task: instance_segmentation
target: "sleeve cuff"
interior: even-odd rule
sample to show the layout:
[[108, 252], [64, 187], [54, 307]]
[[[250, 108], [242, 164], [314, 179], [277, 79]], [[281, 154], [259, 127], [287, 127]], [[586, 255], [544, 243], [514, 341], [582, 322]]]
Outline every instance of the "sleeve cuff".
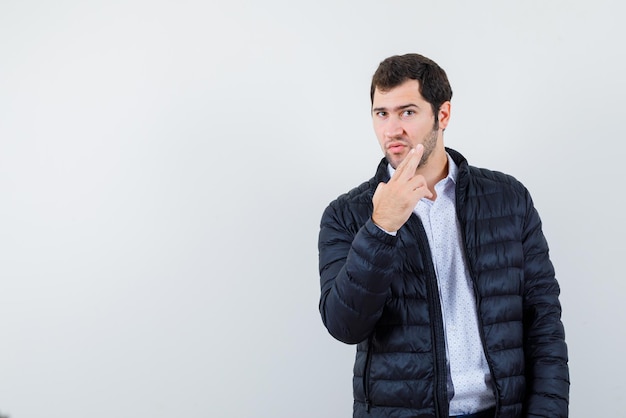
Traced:
[[387, 231], [387, 230], [383, 228], [378, 225], [372, 220], [372, 223], [378, 228], [382, 231], [383, 231], [387, 234], [392, 236], [396, 236], [397, 235], [397, 231]]

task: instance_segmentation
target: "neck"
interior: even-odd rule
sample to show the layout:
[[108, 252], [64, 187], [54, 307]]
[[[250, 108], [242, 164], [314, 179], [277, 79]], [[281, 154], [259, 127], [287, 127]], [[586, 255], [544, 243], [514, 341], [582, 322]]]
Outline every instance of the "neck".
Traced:
[[434, 186], [448, 175], [448, 159], [444, 148], [443, 152], [433, 153], [430, 157], [427, 165], [416, 171], [417, 174], [423, 175], [427, 183], [427, 185], [433, 196], [431, 200], [435, 200], [437, 196]]

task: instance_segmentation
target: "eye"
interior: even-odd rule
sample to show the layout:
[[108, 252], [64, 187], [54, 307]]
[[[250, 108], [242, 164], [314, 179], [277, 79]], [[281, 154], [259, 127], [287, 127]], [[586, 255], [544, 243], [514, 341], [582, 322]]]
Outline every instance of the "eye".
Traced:
[[383, 118], [387, 116], [387, 112], [385, 111], [379, 111], [375, 113], [376, 116], [380, 118]]
[[413, 110], [407, 109], [402, 112], [402, 117], [410, 117], [416, 114], [417, 113]]

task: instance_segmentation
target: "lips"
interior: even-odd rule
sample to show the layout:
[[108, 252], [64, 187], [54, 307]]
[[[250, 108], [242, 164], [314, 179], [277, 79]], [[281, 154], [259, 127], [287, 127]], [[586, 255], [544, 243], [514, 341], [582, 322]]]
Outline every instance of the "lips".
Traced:
[[387, 146], [387, 150], [388, 152], [393, 154], [402, 153], [407, 147], [408, 146], [404, 143], [395, 141], [390, 143]]

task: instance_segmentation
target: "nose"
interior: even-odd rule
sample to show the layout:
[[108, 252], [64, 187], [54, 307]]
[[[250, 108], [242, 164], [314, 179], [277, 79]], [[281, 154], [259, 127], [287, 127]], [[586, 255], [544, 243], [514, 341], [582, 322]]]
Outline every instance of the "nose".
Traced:
[[392, 118], [387, 119], [387, 123], [385, 127], [385, 135], [389, 138], [394, 138], [399, 137], [402, 135], [403, 129], [401, 122], [396, 118]]

